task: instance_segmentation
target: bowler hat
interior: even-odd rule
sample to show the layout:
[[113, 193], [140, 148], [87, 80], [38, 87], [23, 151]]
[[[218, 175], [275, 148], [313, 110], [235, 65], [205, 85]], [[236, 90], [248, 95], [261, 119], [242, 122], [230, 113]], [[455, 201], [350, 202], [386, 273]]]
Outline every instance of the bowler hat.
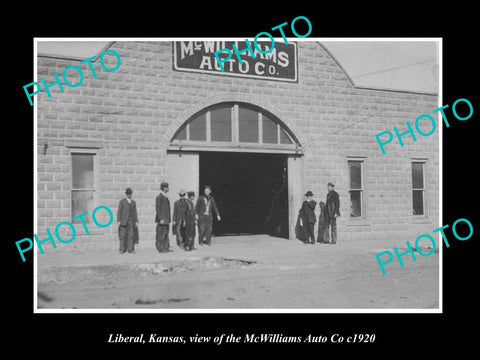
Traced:
[[331, 182], [330, 182], [326, 185], [328, 186], [335, 187], [335, 185]]
[[170, 185], [166, 182], [162, 182], [161, 184], [161, 188], [167, 187]]
[[188, 197], [195, 196], [195, 192], [194, 191], [190, 191], [187, 193]]
[[127, 194], [132, 194], [133, 192], [131, 188], [127, 188], [125, 192]]
[[314, 195], [310, 190], [306, 192], [305, 195], [305, 196], [309, 197], [307, 196], [313, 196]]
[[179, 195], [181, 196], [185, 196], [186, 192], [184, 189], [180, 189], [182, 190], [179, 190]]

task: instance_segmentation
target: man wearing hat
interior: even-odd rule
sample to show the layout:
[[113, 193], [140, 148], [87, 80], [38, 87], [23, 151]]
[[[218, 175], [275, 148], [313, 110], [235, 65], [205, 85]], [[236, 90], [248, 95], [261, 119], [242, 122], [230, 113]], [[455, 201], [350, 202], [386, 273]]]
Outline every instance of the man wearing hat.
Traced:
[[316, 203], [313, 199], [314, 194], [310, 191], [305, 192], [305, 200], [302, 205], [302, 211], [303, 213], [302, 222], [304, 221], [307, 223], [303, 224], [307, 236], [305, 244], [315, 244], [314, 228], [316, 221], [315, 211]]
[[126, 198], [122, 199], [119, 203], [117, 214], [117, 223], [119, 226], [118, 233], [119, 231], [120, 248], [119, 250], [121, 255], [127, 251], [130, 253], [134, 253], [134, 235], [135, 229], [138, 225], [138, 220], [136, 204], [132, 197], [133, 192], [131, 188], [127, 188], [125, 192]]
[[[330, 242], [331, 244], [335, 244], [337, 240], [336, 218], [340, 216], [339, 207], [340, 209], [340, 204], [339, 197], [338, 193], [334, 189], [335, 184], [329, 182], [327, 186], [328, 190], [326, 201], [326, 207], [327, 213], [326, 215], [327, 219], [325, 235], [325, 242]], [[329, 232], [331, 227], [331, 243], [330, 240], [330, 236]]]
[[170, 207], [170, 203], [167, 195], [169, 188], [168, 183], [162, 181], [160, 194], [156, 198], [156, 213], [155, 217], [156, 229], [156, 247], [158, 251], [162, 253], [169, 252], [169, 240], [168, 236], [169, 230], [169, 225], [171, 220]]
[[181, 189], [179, 192], [180, 199], [177, 200], [174, 204], [174, 209], [173, 213], [172, 226], [176, 235], [177, 245], [181, 248], [185, 247], [186, 237], [186, 220], [187, 214], [189, 210], [189, 206], [187, 201], [185, 197], [186, 195], [185, 190]]
[[194, 246], [194, 241], [196, 233], [196, 224], [195, 201], [195, 192], [189, 190], [188, 195], [187, 203], [188, 209], [185, 220], [186, 225], [185, 230], [186, 239], [184, 244], [184, 248], [186, 251], [197, 250]]
[[217, 220], [220, 221], [221, 219], [215, 200], [211, 195], [211, 187], [207, 184], [204, 189], [204, 195], [200, 196], [196, 204], [196, 216], [198, 221], [199, 233], [199, 245], [205, 244], [210, 246], [212, 233], [213, 211], [217, 216]]

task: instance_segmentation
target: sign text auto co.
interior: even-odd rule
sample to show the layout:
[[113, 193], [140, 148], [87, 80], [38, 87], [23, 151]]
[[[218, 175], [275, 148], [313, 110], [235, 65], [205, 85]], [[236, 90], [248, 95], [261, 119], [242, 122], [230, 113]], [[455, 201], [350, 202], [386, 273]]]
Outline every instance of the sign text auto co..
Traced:
[[[242, 41], [221, 41], [181, 41], [173, 43], [174, 57], [174, 70], [183, 71], [209, 73], [276, 80], [289, 81], [297, 82], [297, 58], [296, 43], [284, 44], [279, 42], [274, 49], [268, 53], [262, 53], [258, 51], [254, 50], [255, 59], [250, 51], [241, 54], [242, 63], [236, 59], [232, 58], [219, 65], [214, 53], [225, 48], [231, 48], [234, 44], [237, 48]], [[260, 42], [256, 45], [261, 49], [267, 50], [271, 46], [269, 42]]]

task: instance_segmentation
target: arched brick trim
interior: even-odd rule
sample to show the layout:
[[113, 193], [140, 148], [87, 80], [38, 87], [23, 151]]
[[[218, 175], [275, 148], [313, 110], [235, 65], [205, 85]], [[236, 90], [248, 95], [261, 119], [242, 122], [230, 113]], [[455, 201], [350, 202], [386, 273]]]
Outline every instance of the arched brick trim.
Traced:
[[242, 102], [251, 104], [259, 107], [273, 114], [295, 135], [301, 146], [303, 154], [310, 153], [310, 148], [304, 136], [296, 127], [291, 119], [280, 111], [276, 106], [272, 106], [269, 102], [261, 100], [259, 97], [246, 94], [241, 94], [228, 93], [211, 96], [195, 104], [187, 109], [182, 113], [171, 123], [164, 136], [162, 141], [168, 149], [171, 139], [179, 128], [196, 113], [209, 106], [224, 102]]

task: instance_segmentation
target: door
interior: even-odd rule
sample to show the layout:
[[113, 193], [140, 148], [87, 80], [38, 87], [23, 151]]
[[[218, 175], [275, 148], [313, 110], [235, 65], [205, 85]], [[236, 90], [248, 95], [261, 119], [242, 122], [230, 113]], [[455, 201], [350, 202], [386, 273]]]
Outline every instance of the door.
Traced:
[[289, 210], [289, 239], [295, 239], [295, 228], [299, 209], [301, 208], [303, 202], [305, 190], [305, 179], [304, 156], [289, 156], [288, 161], [288, 166]]
[[226, 235], [268, 234], [272, 236], [289, 238], [288, 200], [287, 154], [280, 154], [234, 152], [200, 152], [200, 185], [210, 185], [222, 219], [219, 223], [214, 220], [213, 231], [215, 236]]
[[173, 204], [179, 197], [178, 193], [180, 189], [184, 189], [186, 191], [194, 191], [198, 199], [199, 179], [199, 153], [173, 152], [167, 152], [166, 171], [166, 180], [169, 184], [169, 198], [172, 205], [171, 208], [173, 212]]

